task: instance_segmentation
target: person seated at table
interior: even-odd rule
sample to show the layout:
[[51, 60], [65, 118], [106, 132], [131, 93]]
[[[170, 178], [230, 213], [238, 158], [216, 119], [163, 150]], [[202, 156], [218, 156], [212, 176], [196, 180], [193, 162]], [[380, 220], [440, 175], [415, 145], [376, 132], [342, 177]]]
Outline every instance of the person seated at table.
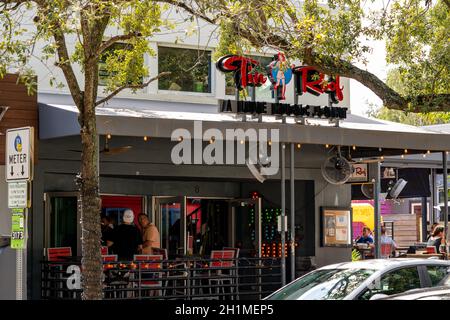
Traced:
[[381, 226], [381, 233], [380, 242], [382, 247], [385, 246], [386, 246], [390, 249], [385, 251], [387, 252], [382, 252], [385, 250], [381, 250], [381, 257], [384, 258], [389, 258], [393, 252], [397, 249], [397, 245], [395, 241], [390, 237], [389, 238], [386, 234], [386, 228], [383, 226]]
[[134, 254], [140, 253], [142, 249], [142, 238], [139, 229], [133, 224], [134, 218], [134, 214], [132, 210], [126, 209], [123, 215], [123, 223], [116, 228], [114, 230], [113, 240], [107, 241], [108, 247], [114, 245], [115, 252], [118, 256], [119, 261], [132, 261]]
[[432, 235], [434, 238], [433, 242], [430, 245], [436, 247], [436, 252], [439, 253], [441, 244], [445, 244], [445, 235], [444, 237], [445, 228], [442, 226], [437, 226], [434, 230]]
[[144, 213], [140, 213], [138, 217], [139, 223], [142, 228], [142, 242], [143, 240], [142, 249], [142, 254], [153, 254], [152, 248], [160, 248], [160, 235], [158, 230], [154, 223], [150, 222], [147, 215]]
[[433, 236], [435, 229], [440, 225], [437, 223], [433, 223], [429, 237], [427, 239], [427, 246], [433, 246], [433, 244], [436, 239], [437, 238]]
[[369, 245], [370, 247], [372, 244], [372, 247], [374, 242], [373, 238], [370, 233], [371, 233], [371, 231], [369, 227], [365, 226], [362, 231], [362, 236], [359, 237], [356, 241], [357, 245], [359, 243], [365, 243]]

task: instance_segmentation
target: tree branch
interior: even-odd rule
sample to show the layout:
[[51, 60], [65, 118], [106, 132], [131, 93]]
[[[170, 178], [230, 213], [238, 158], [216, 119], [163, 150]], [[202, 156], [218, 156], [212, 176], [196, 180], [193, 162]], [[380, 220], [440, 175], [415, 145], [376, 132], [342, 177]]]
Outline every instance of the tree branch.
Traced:
[[82, 104], [83, 99], [83, 95], [81, 91], [77, 80], [75, 74], [71, 65], [66, 43], [65, 37], [59, 25], [57, 25], [55, 30], [53, 30], [53, 36], [57, 45], [57, 49], [59, 61], [55, 63], [55, 64], [62, 69], [72, 96], [78, 108], [80, 108]]
[[213, 24], [217, 23], [218, 17], [213, 18], [209, 17], [205, 14], [200, 12], [189, 6], [185, 3], [181, 1], [173, 0], [157, 0], [158, 2], [165, 3], [178, 7], [185, 10], [187, 12], [204, 20], [209, 23]]
[[132, 38], [141, 36], [141, 34], [137, 32], [133, 33], [132, 33], [121, 35], [119, 35], [112, 37], [106, 41], [99, 47], [96, 53], [96, 56], [99, 57], [104, 51], [110, 47], [115, 43], [128, 40]]
[[128, 85], [122, 86], [118, 88], [113, 91], [108, 95], [106, 97], [99, 100], [95, 103], [95, 107], [106, 102], [115, 96], [123, 90], [126, 89], [142, 89], [146, 87], [151, 83], [154, 81], [158, 80], [160, 78], [171, 74], [171, 72], [161, 72], [161, 73], [140, 85]]

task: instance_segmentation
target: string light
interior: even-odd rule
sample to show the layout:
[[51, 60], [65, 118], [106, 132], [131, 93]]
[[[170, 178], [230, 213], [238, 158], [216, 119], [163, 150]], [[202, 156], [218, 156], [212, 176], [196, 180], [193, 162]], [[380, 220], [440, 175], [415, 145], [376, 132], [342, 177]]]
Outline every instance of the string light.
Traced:
[[408, 151], [407, 149], [404, 149], [404, 152], [405, 154], [409, 152]]
[[380, 146], [378, 150], [381, 152], [382, 150], [382, 148]]
[[107, 134], [107, 138], [108, 140], [112, 138], [111, 134]]
[[212, 136], [209, 142], [210, 144], [214, 143], [215, 139], [214, 135], [213, 138]]
[[426, 153], [424, 153], [423, 155], [424, 159], [426, 157]]
[[354, 144], [352, 147], [353, 150], [356, 150], [356, 146]]
[[429, 150], [427, 150], [427, 154], [430, 154], [432, 152]]
[[148, 137], [146, 136], [143, 137], [144, 141], [148, 141]]
[[270, 139], [268, 142], [269, 147], [270, 146], [272, 145], [272, 141]]
[[301, 148], [301, 144], [299, 142], [297, 145], [298, 150], [299, 149]]
[[178, 139], [178, 141], [183, 141], [183, 137], [181, 135]]
[[242, 140], [241, 139], [240, 144], [244, 144], [244, 140]]
[[379, 158], [382, 160], [384, 160], [384, 156], [383, 155]]
[[402, 153], [401, 158], [404, 159], [404, 154], [403, 155]]
[[326, 144], [325, 147], [328, 148], [329, 148], [329, 144]]

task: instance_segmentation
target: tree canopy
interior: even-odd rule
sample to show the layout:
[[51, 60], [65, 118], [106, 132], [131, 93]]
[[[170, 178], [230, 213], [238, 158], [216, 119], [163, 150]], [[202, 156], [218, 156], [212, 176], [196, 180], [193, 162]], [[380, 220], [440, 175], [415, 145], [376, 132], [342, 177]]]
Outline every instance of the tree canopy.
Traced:
[[[381, 98], [386, 108], [415, 112], [427, 112], [450, 111], [449, 86], [450, 1], [446, 0], [397, 0], [387, 1], [385, 6], [380, 7], [380, 1], [370, 0], [363, 2], [359, 0], [330, 0], [326, 1], [310, 0], [301, 1], [289, 0], [164, 0], [221, 27], [220, 49], [223, 53], [244, 52], [252, 48], [260, 49], [267, 47], [282, 51], [288, 56], [329, 74], [337, 74], [357, 80], [370, 89]], [[405, 90], [401, 94], [369, 70], [358, 66], [365, 63], [370, 57], [372, 48], [368, 46], [366, 40], [384, 40], [386, 44], [388, 63], [399, 70]]]

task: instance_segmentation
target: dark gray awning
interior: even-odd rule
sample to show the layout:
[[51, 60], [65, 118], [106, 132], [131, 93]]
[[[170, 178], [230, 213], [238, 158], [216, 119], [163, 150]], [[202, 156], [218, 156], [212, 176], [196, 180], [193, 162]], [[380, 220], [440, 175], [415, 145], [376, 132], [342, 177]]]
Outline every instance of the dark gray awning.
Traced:
[[[292, 118], [288, 118], [287, 123], [283, 124], [273, 116], [264, 116], [262, 123], [250, 120], [243, 122], [239, 116], [221, 113], [191, 112], [158, 110], [129, 106], [123, 108], [117, 107], [97, 107], [97, 118], [98, 134], [109, 134], [123, 136], [142, 136], [170, 138], [173, 131], [178, 128], [184, 128], [193, 132], [195, 120], [202, 121], [203, 130], [214, 128], [221, 130], [225, 137], [225, 129], [234, 129], [263, 128], [280, 130], [280, 141], [285, 142], [312, 144], [324, 144], [348, 146], [354, 145], [363, 147], [380, 148], [431, 150], [437, 151], [444, 150], [450, 150], [450, 134], [431, 131], [421, 128], [390, 122], [349, 115], [347, 119], [341, 122], [340, 127], [334, 127], [324, 120], [314, 119], [308, 119], [309, 124], [305, 125], [296, 124]], [[79, 134], [79, 126], [77, 120], [78, 113], [75, 106], [39, 103], [40, 139], [46, 139]], [[177, 109], [190, 108], [189, 104], [181, 105]]]

